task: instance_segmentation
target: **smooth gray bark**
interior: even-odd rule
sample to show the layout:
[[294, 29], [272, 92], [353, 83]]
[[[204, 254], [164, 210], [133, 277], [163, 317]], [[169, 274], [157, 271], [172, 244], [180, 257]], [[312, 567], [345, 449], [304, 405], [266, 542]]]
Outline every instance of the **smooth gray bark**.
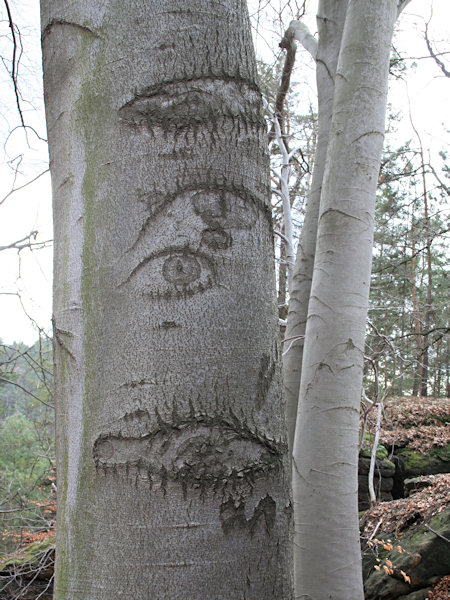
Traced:
[[305, 218], [299, 240], [292, 281], [286, 332], [285, 354], [283, 358], [283, 384], [286, 401], [289, 444], [292, 453], [297, 413], [305, 333], [315, 254], [321, 191], [331, 123], [336, 70], [347, 7], [347, 0], [320, 0], [317, 17], [319, 36], [316, 58], [316, 73], [318, 97], [318, 133], [312, 180], [307, 202]]
[[88, 0], [41, 0], [45, 94], [54, 199], [55, 240], [54, 329], [56, 370], [58, 506], [55, 600], [183, 599], [248, 600], [292, 599], [290, 569], [290, 506], [287, 448], [281, 395], [270, 205], [270, 192], [266, 135], [246, 7], [244, 0], [165, 0], [92, 2]]
[[293, 487], [295, 522], [295, 597], [311, 600], [362, 600], [363, 596], [357, 502], [358, 431], [365, 334], [371, 267], [376, 189], [384, 135], [389, 59], [393, 29], [397, 14], [397, 0], [349, 0], [336, 77], [332, 121], [321, 194], [316, 251], [305, 338], [299, 402], [293, 454]]

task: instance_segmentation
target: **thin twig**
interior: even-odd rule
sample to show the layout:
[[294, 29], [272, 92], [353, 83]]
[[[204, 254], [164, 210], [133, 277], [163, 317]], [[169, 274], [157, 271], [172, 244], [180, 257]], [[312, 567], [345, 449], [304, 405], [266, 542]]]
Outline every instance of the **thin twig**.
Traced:
[[445, 76], [445, 77], [450, 78], [450, 73], [447, 69], [443, 62], [439, 59], [437, 55], [434, 51], [431, 45], [428, 35], [428, 27], [429, 23], [428, 21], [425, 25], [425, 29], [424, 36], [428, 50], [431, 56], [439, 67]]
[[425, 527], [437, 536], [442, 539], [448, 543], [450, 543], [450, 540], [430, 527], [429, 525], [425, 524]]
[[49, 171], [49, 169], [46, 169], [35, 177], [26, 183], [16, 188], [11, 189], [6, 196], [5, 195], [1, 201], [0, 199], [0, 206], [13, 194], [17, 191], [18, 191], [26, 187], [34, 182]]
[[41, 403], [50, 408], [53, 410], [54, 406], [46, 402], [37, 396], [20, 384], [14, 381], [10, 380], [7, 379], [0, 376], [0, 381], [6, 383], [13, 385], [21, 389], [26, 393]]
[[16, 36], [15, 28], [8, 0], [4, 0], [5, 5], [8, 17], [9, 26], [11, 30], [12, 37], [13, 43], [13, 51], [11, 73], [11, 77], [13, 84], [15, 94], [16, 102], [22, 126], [25, 127], [25, 124], [20, 103], [20, 99], [17, 81], [18, 69], [19, 61], [17, 58], [17, 48], [18, 48]]

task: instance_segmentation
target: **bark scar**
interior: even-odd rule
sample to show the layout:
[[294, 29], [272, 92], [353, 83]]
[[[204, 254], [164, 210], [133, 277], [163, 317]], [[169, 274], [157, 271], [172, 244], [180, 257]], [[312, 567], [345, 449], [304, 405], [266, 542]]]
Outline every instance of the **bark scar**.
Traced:
[[77, 29], [84, 33], [87, 33], [91, 35], [96, 38], [100, 37], [98, 33], [88, 27], [87, 26], [72, 22], [63, 19], [59, 19], [55, 18], [50, 21], [45, 28], [43, 32], [41, 37], [41, 41], [43, 41], [45, 37], [49, 34], [52, 28], [58, 25], [61, 26], [66, 26]]
[[272, 382], [276, 371], [276, 362], [267, 354], [263, 354], [260, 361], [260, 367], [258, 377], [256, 398], [258, 407], [262, 407], [265, 402]]
[[217, 78], [201, 78], [169, 82], [153, 88], [146, 89], [137, 94], [134, 98], [119, 109], [119, 114], [124, 123], [136, 127], [143, 127], [151, 131], [157, 126], [164, 131], [179, 131], [187, 127], [196, 128], [206, 123], [213, 123], [219, 119], [228, 118], [241, 120], [248, 126], [266, 127], [260, 108], [260, 94], [253, 87], [242, 81]]
[[266, 532], [270, 535], [275, 523], [276, 515], [276, 501], [268, 494], [261, 499], [255, 508], [252, 516], [247, 520], [245, 513], [245, 503], [241, 502], [237, 503], [231, 498], [225, 502], [220, 507], [220, 519], [224, 533], [228, 534], [234, 529], [245, 529], [253, 536], [260, 522], [264, 523]]
[[58, 328], [56, 324], [56, 319], [54, 314], [51, 319], [53, 328], [55, 342], [75, 361], [76, 360], [74, 355], [65, 342], [64, 337], [71, 339], [73, 339], [74, 335], [72, 332]]

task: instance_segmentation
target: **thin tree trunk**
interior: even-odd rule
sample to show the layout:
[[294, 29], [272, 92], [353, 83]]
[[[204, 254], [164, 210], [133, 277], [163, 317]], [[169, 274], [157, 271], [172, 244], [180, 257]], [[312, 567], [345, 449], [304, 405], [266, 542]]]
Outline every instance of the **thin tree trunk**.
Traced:
[[433, 392], [433, 397], [436, 398], [440, 397], [441, 379], [441, 371], [440, 356], [440, 352], [442, 344], [442, 338], [436, 343], [436, 352], [434, 364], [434, 369]]
[[413, 385], [412, 394], [414, 397], [419, 395], [421, 378], [421, 371], [423, 348], [423, 341], [421, 333], [421, 317], [418, 304], [416, 278], [416, 262], [415, 251], [416, 233], [414, 230], [414, 213], [412, 213], [411, 222], [411, 233], [412, 245], [411, 250], [412, 256], [410, 265], [411, 269], [411, 294], [413, 313], [413, 323], [415, 336], [416, 352], [416, 358], [414, 366], [413, 379]]
[[326, 154], [328, 145], [331, 121], [336, 70], [347, 5], [347, 0], [320, 0], [317, 18], [319, 34], [319, 40], [316, 61], [317, 65], [318, 113], [318, 125], [317, 144], [311, 186], [308, 198], [305, 217], [300, 236], [294, 268], [285, 339], [290, 340], [286, 346], [290, 348], [283, 358], [283, 382], [286, 404], [289, 444], [292, 451], [297, 413], [305, 332], [316, 245], [318, 219]]
[[321, 196], [316, 254], [308, 313], [293, 461], [295, 532], [295, 596], [319, 600], [332, 594], [333, 600], [363, 600], [357, 497], [358, 432], [364, 345], [371, 268], [376, 189], [384, 136], [389, 58], [393, 29], [397, 14], [397, 0], [349, 0], [336, 78], [332, 123]]
[[424, 333], [420, 336], [422, 349], [421, 354], [420, 383], [420, 395], [427, 398], [428, 392], [429, 351], [429, 332], [431, 319], [432, 301], [432, 256], [431, 249], [432, 239], [430, 231], [430, 225], [428, 205], [428, 193], [426, 181], [425, 162], [422, 142], [419, 134], [414, 124], [411, 113], [410, 118], [412, 126], [418, 140], [420, 149], [422, 187], [424, 207], [425, 248], [426, 274], [427, 278], [426, 297], [422, 327]]
[[379, 441], [381, 426], [381, 421], [383, 409], [383, 401], [379, 399], [378, 403], [377, 416], [376, 426], [373, 444], [372, 448], [370, 465], [368, 477], [368, 486], [370, 502], [371, 506], [376, 505], [377, 499], [376, 493], [374, 487], [374, 475], [376, 462], [376, 458]]
[[267, 143], [246, 6], [244, 0], [165, 2], [42, 0], [42, 27], [46, 106], [54, 196], [55, 240], [54, 332], [56, 364], [58, 511], [55, 600], [192, 599], [200, 600], [291, 599], [289, 532], [291, 519], [287, 449], [281, 395], [273, 259]]
[[426, 301], [424, 315], [424, 323], [422, 367], [421, 374], [421, 396], [427, 397], [428, 393], [429, 357], [429, 331], [431, 322], [432, 302], [432, 257], [431, 246], [432, 240], [430, 230], [430, 226], [428, 204], [428, 192], [426, 184], [426, 179], [423, 150], [421, 145], [422, 173], [422, 177], [424, 201], [424, 220], [426, 240], [426, 270], [427, 274], [426, 293]]
[[[287, 273], [286, 250], [286, 243], [281, 239], [280, 250], [280, 260], [278, 282], [278, 313], [280, 319], [285, 320], [287, 315], [287, 280], [288, 282]], [[284, 236], [284, 222], [281, 228], [281, 232]]]
[[401, 316], [401, 327], [400, 334], [401, 346], [399, 350], [400, 354], [399, 358], [399, 371], [397, 395], [402, 398], [403, 394], [404, 366], [404, 343], [403, 343], [406, 325], [406, 282], [408, 275], [407, 271], [408, 269], [408, 263], [406, 259], [407, 247], [407, 233], [406, 233], [403, 247], [404, 267], [404, 273], [401, 299], [402, 303]]
[[446, 382], [445, 387], [446, 397], [449, 398], [450, 398], [450, 366], [448, 360], [449, 356], [447, 351], [446, 375]]

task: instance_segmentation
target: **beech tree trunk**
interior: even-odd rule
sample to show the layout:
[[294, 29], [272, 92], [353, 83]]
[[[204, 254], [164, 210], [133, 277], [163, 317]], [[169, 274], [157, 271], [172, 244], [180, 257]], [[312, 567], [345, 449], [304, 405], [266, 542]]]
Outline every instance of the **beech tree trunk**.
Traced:
[[295, 524], [295, 597], [311, 600], [363, 600], [357, 501], [358, 428], [363, 366], [364, 342], [371, 268], [375, 198], [384, 134], [390, 45], [398, 7], [397, 0], [349, 0], [335, 81], [333, 113], [320, 201], [316, 250], [305, 337], [298, 411], [293, 452], [293, 472]]
[[301, 232], [295, 261], [285, 339], [289, 340], [286, 345], [289, 349], [283, 359], [283, 384], [286, 401], [289, 444], [292, 451], [297, 413], [305, 332], [315, 254], [319, 211], [323, 177], [331, 123], [336, 69], [347, 6], [347, 0], [320, 0], [317, 18], [319, 38], [316, 61], [316, 73], [318, 97], [318, 137], [311, 186], [307, 202], [305, 218]]
[[58, 504], [55, 600], [191, 599], [291, 599], [289, 473], [280, 380], [267, 144], [246, 5], [243, 0], [165, 0], [92, 2], [88, 0], [41, 0], [45, 93], [54, 201], [55, 237], [54, 329], [56, 372]]

